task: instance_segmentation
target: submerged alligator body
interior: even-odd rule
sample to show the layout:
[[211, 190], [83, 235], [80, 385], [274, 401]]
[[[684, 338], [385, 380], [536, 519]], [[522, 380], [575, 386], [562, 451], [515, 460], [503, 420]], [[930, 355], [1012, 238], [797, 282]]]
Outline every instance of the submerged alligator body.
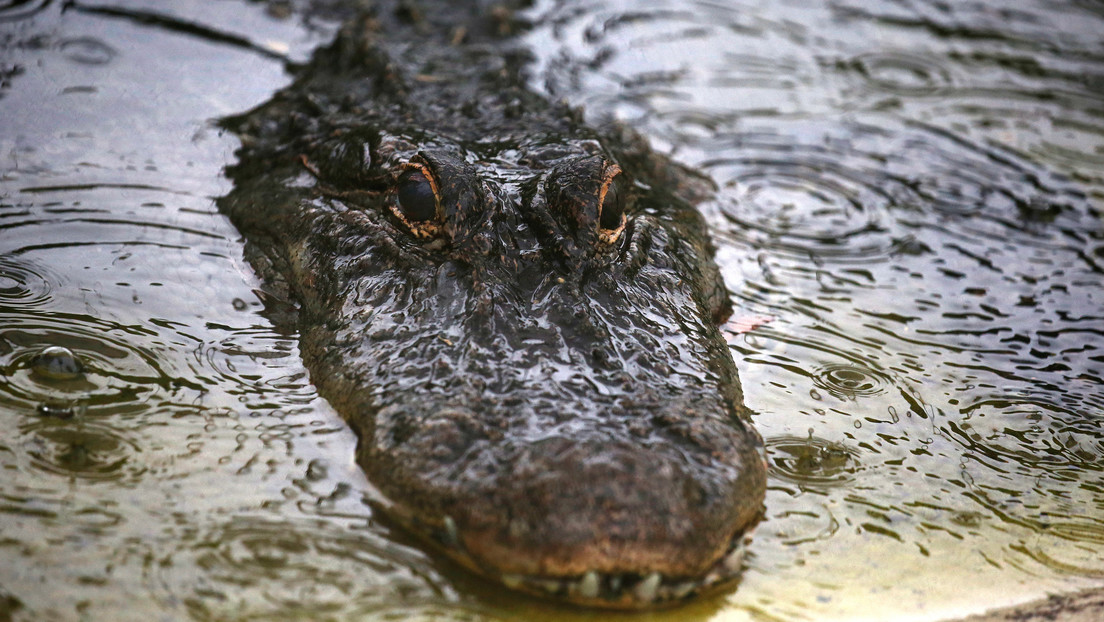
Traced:
[[526, 55], [508, 35], [515, 26], [509, 11], [402, 2], [398, 8], [380, 5], [346, 24], [336, 41], [300, 70], [294, 83], [256, 110], [225, 122], [241, 136], [240, 162], [228, 171], [236, 186], [219, 204], [247, 239], [246, 254], [270, 292], [296, 302], [303, 358], [318, 389], [359, 434], [358, 461], [385, 498], [388, 515], [461, 564], [515, 589], [599, 607], [636, 608], [672, 603], [723, 585], [738, 574], [744, 535], [761, 515], [765, 481], [762, 441], [749, 422], [734, 364], [717, 326], [731, 311], [701, 218], [692, 204], [709, 184], [653, 152], [625, 128], [591, 129], [576, 112], [527, 91], [522, 73]]

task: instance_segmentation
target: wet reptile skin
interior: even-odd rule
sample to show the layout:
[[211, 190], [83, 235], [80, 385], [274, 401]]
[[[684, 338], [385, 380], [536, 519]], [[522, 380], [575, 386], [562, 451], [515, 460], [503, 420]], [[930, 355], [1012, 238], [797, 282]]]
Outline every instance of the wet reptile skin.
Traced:
[[762, 440], [750, 425], [733, 361], [717, 326], [731, 311], [695, 201], [709, 194], [709, 183], [654, 153], [627, 129], [586, 127], [578, 113], [527, 91], [522, 74], [526, 53], [510, 35], [519, 27], [511, 11], [404, 2], [401, 9], [382, 4], [348, 21], [335, 42], [297, 72], [295, 82], [258, 109], [224, 122], [243, 140], [238, 163], [228, 171], [236, 187], [219, 205], [246, 238], [246, 255], [272, 295], [295, 304], [302, 354], [314, 382], [360, 437], [357, 460], [387, 501], [383, 511], [460, 563], [512, 588], [591, 606], [636, 608], [675, 603], [721, 586], [738, 575], [743, 538], [761, 515], [765, 484]]

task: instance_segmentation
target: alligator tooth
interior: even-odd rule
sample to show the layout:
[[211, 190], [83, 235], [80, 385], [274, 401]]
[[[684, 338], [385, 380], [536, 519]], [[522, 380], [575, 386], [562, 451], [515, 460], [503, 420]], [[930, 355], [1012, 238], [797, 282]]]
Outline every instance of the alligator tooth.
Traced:
[[523, 536], [525, 529], [525, 525], [521, 520], [513, 519], [508, 523], [508, 529], [511, 536], [515, 538], [520, 538]]
[[511, 589], [518, 589], [524, 582], [524, 578], [522, 575], [514, 574], [503, 574], [501, 577], [501, 582], [507, 587]]
[[612, 593], [617, 594], [621, 591], [623, 578], [621, 575], [611, 575], [609, 579], [609, 588]]
[[697, 583], [693, 581], [688, 581], [674, 585], [671, 590], [671, 597], [674, 599], [681, 599], [689, 595], [697, 587]]
[[445, 543], [452, 547], [458, 547], [459, 543], [459, 539], [458, 530], [455, 522], [452, 517], [446, 515], [443, 520], [445, 531]]
[[735, 573], [741, 569], [744, 556], [744, 549], [742, 546], [738, 546], [725, 557], [722, 563], [726, 570]]
[[537, 585], [536, 586], [544, 590], [550, 594], [557, 594], [563, 586], [563, 582], [558, 580], [550, 579], [545, 580], [537, 580], [533, 582]]
[[654, 572], [648, 575], [633, 588], [634, 594], [638, 600], [645, 602], [651, 602], [655, 600], [658, 588], [661, 581], [661, 576], [658, 572]]
[[596, 571], [591, 570], [584, 575], [578, 586], [578, 593], [581, 597], [590, 599], [598, 597], [599, 587], [599, 578]]

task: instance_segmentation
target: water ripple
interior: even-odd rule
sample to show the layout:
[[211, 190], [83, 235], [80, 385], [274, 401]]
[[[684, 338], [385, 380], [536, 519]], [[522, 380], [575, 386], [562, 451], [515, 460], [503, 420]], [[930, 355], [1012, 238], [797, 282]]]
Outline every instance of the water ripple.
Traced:
[[93, 37], [74, 37], [60, 41], [57, 46], [63, 57], [75, 63], [83, 65], [104, 65], [109, 63], [117, 56], [117, 51], [108, 44]]
[[143, 451], [138, 442], [124, 431], [100, 421], [77, 420], [60, 422], [55, 419], [41, 418], [21, 428], [22, 446], [30, 460], [30, 466], [40, 472], [87, 480], [127, 480], [136, 481], [147, 469], [135, 456]]
[[[145, 345], [154, 332], [144, 327], [122, 325], [86, 316], [58, 314], [44, 315], [24, 314], [18, 317], [3, 317], [5, 324], [0, 330], [0, 354], [0, 370], [6, 377], [6, 382], [0, 384], [0, 400], [16, 410], [26, 413], [58, 414], [59, 404], [70, 403], [88, 415], [140, 413], [149, 408], [147, 402], [157, 389], [170, 387], [180, 382], [162, 371], [159, 354]], [[84, 373], [74, 379], [51, 379], [32, 372], [34, 359], [43, 349], [54, 346], [69, 348], [84, 364]]]
[[889, 198], [875, 188], [839, 170], [829, 170], [827, 166], [804, 166], [798, 163], [761, 162], [753, 164], [754, 169], [734, 177], [728, 183], [734, 190], [733, 201], [726, 203], [725, 215], [750, 237], [756, 237], [759, 244], [773, 244], [822, 256], [844, 255], [859, 256], [884, 254], [890, 246], [885, 227], [885, 209]]
[[703, 139], [698, 149], [704, 158], [700, 163], [722, 186], [717, 206], [706, 206], [721, 239], [786, 253], [798, 258], [846, 262], [883, 260], [913, 247], [923, 253], [923, 248], [907, 241], [925, 227], [942, 227], [944, 218], [979, 218], [970, 226], [986, 237], [997, 238], [1011, 230], [1035, 235], [1041, 224], [1061, 218], [1073, 223], [1088, 217], [1083, 210], [1072, 206], [1081, 201], [1077, 192], [1054, 174], [997, 147], [975, 143], [933, 127], [916, 124], [902, 125], [885, 116], [871, 115], [866, 122], [833, 126], [797, 121], [773, 121], [773, 130], [751, 130]]
[[[702, 153], [715, 154], [699, 163], [723, 186], [715, 217], [719, 237], [758, 248], [769, 248], [805, 259], [811, 256], [848, 260], [865, 260], [889, 257], [902, 232], [897, 229], [893, 212], [914, 207], [917, 195], [906, 185], [885, 176], [878, 157], [862, 152], [862, 145], [854, 142], [854, 132], [845, 134], [795, 123], [787, 132], [754, 130], [703, 141]], [[861, 128], [865, 131], [880, 134], [876, 128]]]
[[1060, 573], [1099, 579], [1104, 578], [1104, 525], [1098, 520], [1088, 517], [1084, 517], [1078, 520], [1058, 522], [1046, 527], [1026, 553], [1040, 563]]
[[859, 452], [843, 444], [816, 437], [811, 433], [806, 437], [783, 435], [768, 439], [767, 443], [769, 471], [771, 475], [806, 488], [821, 488], [842, 486], [852, 482], [855, 472], [860, 471]]
[[813, 381], [816, 386], [839, 398], [849, 398], [862, 397], [882, 394], [891, 383], [889, 379], [879, 372], [853, 364], [830, 364], [821, 367], [813, 372]]
[[316, 398], [316, 393], [298, 359], [299, 353], [294, 336], [281, 335], [266, 326], [233, 329], [220, 339], [205, 344], [197, 354], [200, 359], [195, 362], [194, 370], [197, 375], [214, 386], [221, 386], [240, 396], [277, 398], [285, 405], [308, 402]]
[[840, 530], [840, 524], [829, 508], [822, 505], [809, 505], [798, 511], [786, 511], [770, 518], [779, 521], [775, 534], [785, 546], [798, 546], [832, 538]]
[[0, 22], [14, 21], [26, 19], [32, 17], [46, 8], [52, 3], [52, 0], [0, 0]]
[[63, 279], [51, 269], [29, 260], [8, 255], [0, 255], [0, 304], [11, 310], [21, 310], [44, 306], [51, 301], [53, 290], [64, 283]]
[[455, 601], [458, 596], [422, 554], [363, 530], [351, 531], [323, 521], [298, 522], [269, 517], [240, 516], [198, 535], [189, 532], [181, 535], [176, 549], [165, 556], [152, 586], [165, 600], [186, 600], [200, 617], [246, 619], [344, 617], [356, 612], [367, 615], [411, 603]]
[[934, 58], [903, 52], [872, 52], [856, 57], [849, 65], [875, 88], [897, 94], [910, 96], [935, 95], [945, 90], [952, 82], [949, 71]]
[[999, 472], [1020, 471], [1037, 474], [1082, 474], [1104, 471], [1104, 435], [1097, 417], [1038, 399], [1004, 398], [981, 400], [962, 408], [963, 419], [959, 422], [948, 422], [946, 430], [949, 436], [961, 444], [972, 458]]

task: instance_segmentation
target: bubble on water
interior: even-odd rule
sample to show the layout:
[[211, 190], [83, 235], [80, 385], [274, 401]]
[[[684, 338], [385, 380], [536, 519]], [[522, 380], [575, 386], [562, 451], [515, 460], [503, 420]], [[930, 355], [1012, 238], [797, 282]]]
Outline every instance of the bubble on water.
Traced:
[[67, 348], [60, 346], [48, 346], [39, 352], [31, 361], [31, 369], [38, 376], [53, 380], [74, 380], [83, 377], [84, 365], [80, 358]]
[[149, 398], [166, 387], [182, 382], [166, 374], [158, 360], [148, 331], [136, 326], [125, 326], [81, 315], [55, 314], [51, 316], [27, 315], [12, 320], [0, 330], [0, 353], [9, 352], [8, 357], [0, 356], [0, 365], [7, 364], [13, 371], [0, 386], [0, 397], [18, 410], [65, 418], [87, 410], [95, 414], [109, 413], [116, 415], [145, 411]]

